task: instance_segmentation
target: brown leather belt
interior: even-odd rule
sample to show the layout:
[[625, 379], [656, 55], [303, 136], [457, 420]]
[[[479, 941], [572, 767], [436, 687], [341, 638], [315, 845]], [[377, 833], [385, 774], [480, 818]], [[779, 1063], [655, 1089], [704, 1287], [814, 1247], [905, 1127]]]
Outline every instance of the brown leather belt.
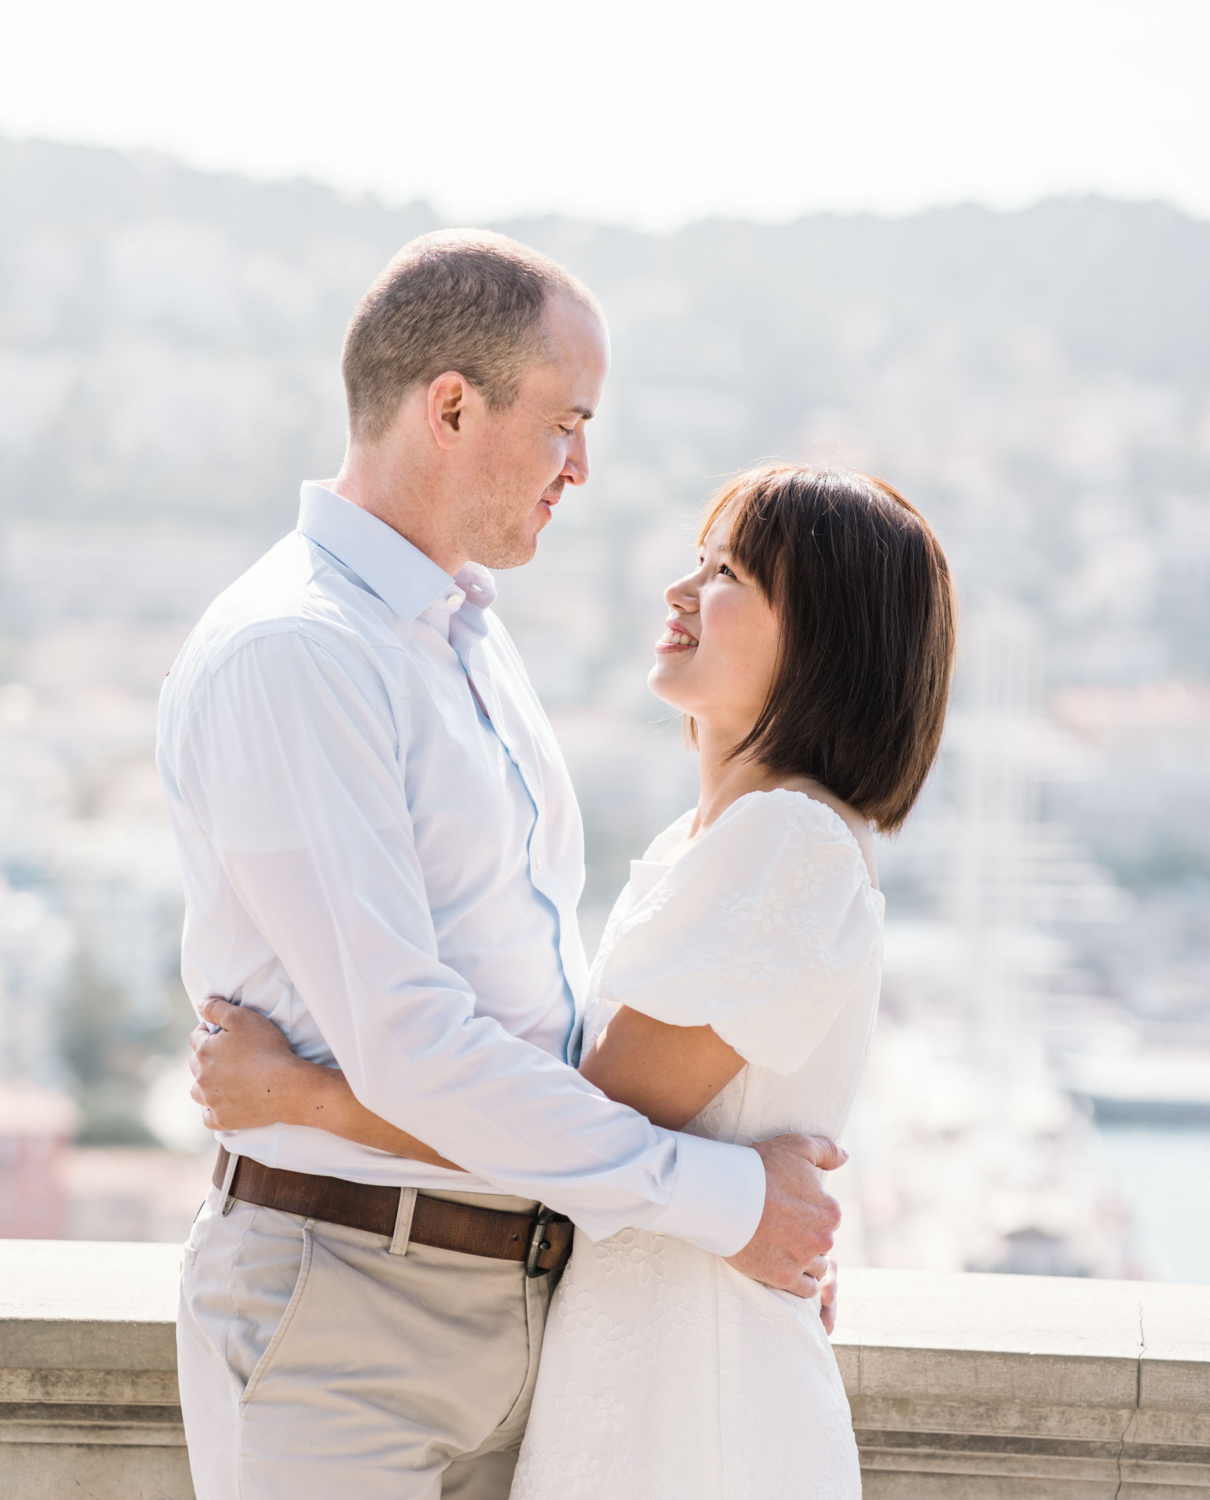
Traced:
[[[477, 1256], [523, 1263], [530, 1278], [563, 1269], [572, 1249], [573, 1225], [564, 1217], [542, 1207], [536, 1215], [508, 1212], [450, 1202], [420, 1193], [416, 1197], [408, 1241]], [[240, 1201], [388, 1237], [394, 1236], [401, 1194], [401, 1189], [266, 1167], [250, 1158], [240, 1156], [227, 1192]], [[212, 1181], [221, 1190], [230, 1160], [229, 1153], [220, 1146]]]

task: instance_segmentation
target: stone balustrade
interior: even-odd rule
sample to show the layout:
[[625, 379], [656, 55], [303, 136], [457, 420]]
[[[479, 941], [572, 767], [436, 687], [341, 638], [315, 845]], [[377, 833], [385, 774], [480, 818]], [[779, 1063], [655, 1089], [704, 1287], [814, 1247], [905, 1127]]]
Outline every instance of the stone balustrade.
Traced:
[[[844, 1275], [841, 1325], [835, 1342], [862, 1448], [866, 1500], [1179, 1500], [1210, 1499], [1210, 1287], [849, 1269]], [[187, 1500], [191, 1493], [176, 1390], [173, 1329], [179, 1250], [169, 1245], [0, 1240], [0, 1495], [6, 1500]]]
[[1058, 1278], [852, 1270], [843, 1276], [842, 1320], [835, 1342], [861, 1448], [866, 1500], [1153, 1500], [1210, 1500], [1210, 1288]]

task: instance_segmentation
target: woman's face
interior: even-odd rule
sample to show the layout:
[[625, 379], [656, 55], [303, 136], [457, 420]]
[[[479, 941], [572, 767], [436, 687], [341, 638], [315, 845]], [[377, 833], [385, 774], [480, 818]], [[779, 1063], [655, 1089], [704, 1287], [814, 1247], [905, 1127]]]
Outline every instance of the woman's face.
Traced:
[[665, 635], [655, 644], [656, 662], [648, 679], [653, 693], [677, 709], [692, 716], [703, 730], [735, 744], [749, 732], [765, 704], [773, 681], [780, 638], [780, 620], [759, 586], [730, 555], [728, 545], [732, 516], [724, 511], [705, 538], [696, 570], [669, 586], [664, 595], [670, 609]]

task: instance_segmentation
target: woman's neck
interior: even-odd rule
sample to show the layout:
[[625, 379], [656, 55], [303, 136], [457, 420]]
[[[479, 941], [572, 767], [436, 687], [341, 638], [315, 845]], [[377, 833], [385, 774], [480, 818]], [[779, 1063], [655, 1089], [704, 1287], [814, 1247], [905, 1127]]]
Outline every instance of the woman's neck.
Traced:
[[873, 888], [878, 889], [878, 877], [872, 833], [869, 821], [815, 780], [806, 776], [780, 774], [748, 758], [729, 758], [730, 752], [743, 736], [714, 734], [698, 719], [697, 726], [701, 796], [686, 840], [691, 840], [709, 828], [728, 807], [742, 796], [754, 791], [769, 791], [782, 787], [801, 792], [833, 809], [853, 833], [868, 870]]
[[731, 735], [712, 733], [709, 727], [699, 722], [697, 727], [701, 794], [688, 837], [693, 838], [713, 824], [726, 808], [741, 797], [753, 791], [769, 789], [778, 784], [778, 777], [766, 767], [748, 758], [730, 758], [730, 753], [739, 741]]

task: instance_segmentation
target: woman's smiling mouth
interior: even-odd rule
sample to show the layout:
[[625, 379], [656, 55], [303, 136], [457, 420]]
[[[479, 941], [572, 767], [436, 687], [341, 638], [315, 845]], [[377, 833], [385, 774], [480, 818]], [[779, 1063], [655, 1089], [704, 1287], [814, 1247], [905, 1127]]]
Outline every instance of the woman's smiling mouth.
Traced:
[[696, 639], [678, 627], [670, 624], [664, 634], [655, 644], [655, 651], [662, 654], [669, 654], [695, 648], [698, 643]]

